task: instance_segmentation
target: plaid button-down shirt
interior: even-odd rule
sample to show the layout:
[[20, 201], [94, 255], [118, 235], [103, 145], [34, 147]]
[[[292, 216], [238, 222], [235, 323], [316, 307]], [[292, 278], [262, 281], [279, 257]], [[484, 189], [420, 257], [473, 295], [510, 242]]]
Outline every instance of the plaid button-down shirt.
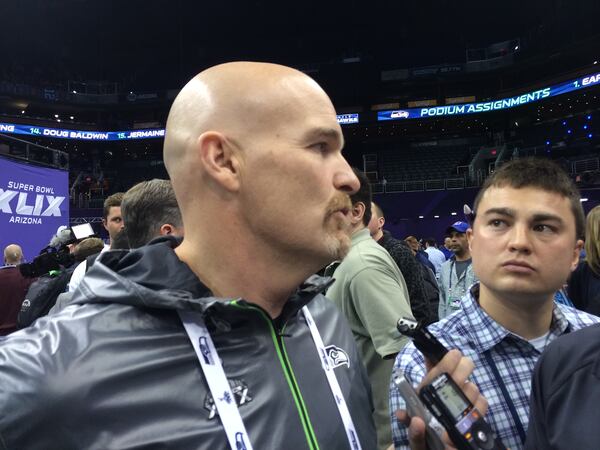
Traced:
[[[461, 300], [461, 309], [441, 321], [427, 327], [448, 349], [458, 349], [473, 360], [475, 368], [470, 378], [478, 387], [490, 404], [485, 418], [495, 430], [506, 446], [512, 450], [524, 448], [508, 403], [503, 396], [492, 369], [485, 356], [486, 352], [491, 357], [505, 385], [520, 421], [526, 432], [529, 420], [529, 402], [533, 369], [540, 354], [529, 342], [507, 330], [495, 321], [478, 305], [479, 285], [475, 284]], [[564, 305], [555, 305], [547, 343], [566, 333], [600, 322], [600, 318]], [[410, 341], [397, 356], [394, 369], [400, 368], [416, 388], [426, 374], [423, 356]], [[398, 424], [393, 411], [405, 408], [405, 403], [395, 385], [391, 382], [390, 393], [390, 408], [392, 416], [392, 430], [394, 443], [397, 449], [408, 448], [407, 428]]]

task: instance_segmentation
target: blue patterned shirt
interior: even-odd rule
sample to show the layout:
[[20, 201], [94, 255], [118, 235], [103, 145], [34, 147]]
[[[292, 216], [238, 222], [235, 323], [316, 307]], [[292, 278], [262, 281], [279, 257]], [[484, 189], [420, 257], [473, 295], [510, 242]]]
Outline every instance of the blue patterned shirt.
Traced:
[[[486, 419], [496, 431], [505, 445], [512, 450], [524, 448], [519, 435], [515, 420], [494, 376], [493, 369], [486, 358], [491, 358], [503, 381], [525, 432], [529, 421], [529, 402], [533, 369], [540, 354], [529, 342], [507, 330], [495, 321], [478, 305], [479, 285], [475, 284], [461, 300], [460, 309], [442, 320], [427, 327], [448, 349], [458, 349], [473, 360], [475, 368], [470, 378], [478, 387], [489, 403]], [[555, 304], [550, 330], [546, 344], [563, 334], [600, 322], [600, 318], [564, 305]], [[426, 374], [423, 356], [410, 341], [398, 354], [393, 369], [400, 368], [416, 388]], [[405, 408], [403, 400], [393, 382], [390, 388], [390, 408], [392, 416], [392, 428], [393, 438], [396, 449], [408, 448], [407, 428], [399, 425], [394, 415], [394, 411]]]

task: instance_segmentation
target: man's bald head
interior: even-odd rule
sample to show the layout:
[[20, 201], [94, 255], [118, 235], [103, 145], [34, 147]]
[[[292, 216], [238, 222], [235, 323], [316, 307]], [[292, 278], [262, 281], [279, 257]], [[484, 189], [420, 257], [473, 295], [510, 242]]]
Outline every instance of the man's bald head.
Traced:
[[[254, 278], [277, 265], [281, 276], [282, 294], [328, 263], [345, 255], [350, 245], [348, 232], [350, 204], [349, 195], [358, 190], [359, 182], [342, 154], [343, 135], [330, 99], [314, 80], [294, 69], [272, 64], [237, 62], [213, 67], [194, 77], [182, 90], [173, 103], [167, 123], [164, 151], [164, 158], [181, 212], [186, 235], [176, 252], [180, 258], [194, 269], [214, 292], [247, 293], [254, 297], [273, 296], [276, 289], [271, 289]], [[249, 292], [253, 287], [274, 292]], [[240, 290], [230, 289], [237, 284]]]
[[16, 244], [9, 244], [4, 250], [4, 261], [6, 265], [17, 265], [22, 263], [23, 259], [23, 254], [22, 250], [20, 246]]
[[[164, 149], [164, 162], [171, 179], [183, 213], [186, 208], [186, 195], [189, 189], [189, 180], [196, 180], [203, 175], [198, 172], [197, 162], [198, 140], [205, 133], [215, 132], [225, 136], [233, 146], [238, 145], [244, 148], [244, 143], [258, 138], [265, 133], [277, 133], [277, 128], [302, 115], [307, 99], [323, 103], [323, 109], [335, 117], [335, 110], [328, 97], [316, 82], [301, 72], [291, 68], [275, 64], [248, 62], [232, 62], [212, 67], [200, 73], [185, 85], [173, 103], [167, 122]], [[337, 132], [342, 136], [336, 121]]]

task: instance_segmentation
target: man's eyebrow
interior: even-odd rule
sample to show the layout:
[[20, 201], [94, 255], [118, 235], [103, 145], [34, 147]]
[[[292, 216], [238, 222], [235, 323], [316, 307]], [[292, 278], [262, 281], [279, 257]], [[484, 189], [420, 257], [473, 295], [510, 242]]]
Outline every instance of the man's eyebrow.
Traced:
[[514, 217], [516, 214], [514, 210], [510, 208], [490, 208], [483, 213], [483, 215], [491, 215], [496, 214], [506, 216]]
[[325, 127], [318, 127], [310, 130], [305, 134], [304, 139], [307, 141], [315, 141], [321, 139], [328, 140], [332, 140], [340, 144], [340, 148], [343, 148], [344, 144], [344, 139], [342, 133], [338, 129]]
[[[563, 223], [563, 219], [558, 215], [542, 212], [534, 212], [531, 217], [532, 222], [553, 221]], [[512, 217], [516, 217], [516, 212], [510, 208], [491, 208], [482, 213], [487, 216], [497, 214], [495, 215], [500, 215]]]
[[558, 222], [562, 224], [565, 221], [558, 215], [547, 213], [534, 213], [532, 219], [534, 222], [551, 221]]

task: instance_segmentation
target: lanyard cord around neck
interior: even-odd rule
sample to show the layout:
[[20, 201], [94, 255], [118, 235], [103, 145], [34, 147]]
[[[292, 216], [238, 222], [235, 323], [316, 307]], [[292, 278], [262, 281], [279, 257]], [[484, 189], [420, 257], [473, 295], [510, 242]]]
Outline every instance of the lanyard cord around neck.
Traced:
[[[193, 346], [199, 360], [230, 445], [232, 450], [253, 450], [248, 435], [213, 341], [200, 313], [189, 311], [178, 311], [180, 317]], [[349, 445], [352, 450], [362, 450], [353, 421], [324, 345], [321, 336], [306, 305], [302, 310], [318, 353], [337, 407], [344, 426]]]
[[523, 425], [519, 417], [514, 404], [510, 396], [507, 388], [504, 382], [494, 361], [490, 351], [485, 351], [483, 354], [492, 372], [494, 378], [501, 392], [510, 413], [522, 443], [523, 444], [525, 443], [526, 433]]

